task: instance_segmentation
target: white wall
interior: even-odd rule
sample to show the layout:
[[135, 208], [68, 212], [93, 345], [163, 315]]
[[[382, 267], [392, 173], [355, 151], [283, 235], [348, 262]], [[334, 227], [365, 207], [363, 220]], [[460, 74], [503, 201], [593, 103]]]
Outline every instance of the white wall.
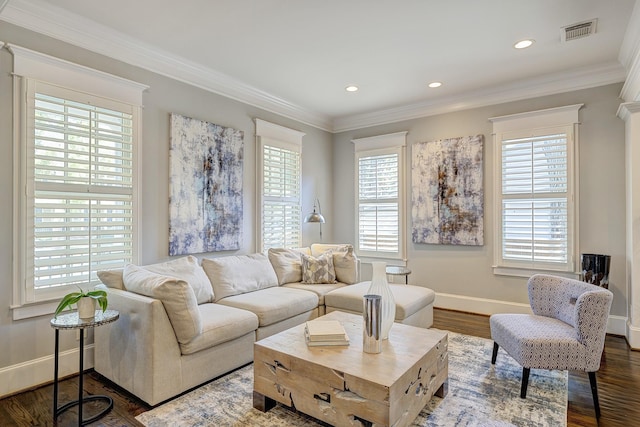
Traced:
[[[492, 178], [493, 166], [492, 125], [488, 119], [492, 117], [579, 103], [586, 104], [580, 111], [580, 253], [602, 253], [612, 255], [610, 287], [614, 294], [612, 315], [626, 318], [627, 293], [625, 283], [625, 243], [624, 122], [615, 116], [620, 102], [618, 98], [621, 86], [616, 84], [595, 88], [435, 116], [337, 134], [334, 138], [334, 205], [345, 219], [334, 226], [334, 235], [349, 236], [349, 241], [354, 242], [354, 159], [352, 139], [408, 130], [407, 165], [411, 164], [411, 145], [420, 142], [480, 134], [484, 134], [485, 245], [480, 247], [415, 244], [411, 242], [411, 210], [407, 209], [408, 266], [413, 272], [409, 277], [409, 283], [431, 287], [439, 294], [435, 305], [477, 312], [488, 313], [500, 311], [522, 310], [527, 303], [526, 279], [493, 275], [492, 269], [494, 241], [493, 222], [495, 214]], [[407, 175], [407, 188], [411, 188], [410, 171]]]
[[[21, 46], [149, 85], [150, 89], [144, 95], [142, 157], [141, 207], [142, 211], [140, 265], [168, 259], [169, 141], [169, 113], [177, 113], [244, 131], [244, 238], [241, 249], [234, 253], [252, 253], [256, 247], [256, 185], [255, 117], [295, 129], [306, 133], [303, 139], [303, 212], [312, 211], [314, 192], [318, 194], [324, 210], [331, 212], [330, 187], [324, 183], [331, 183], [332, 136], [328, 133], [250, 106], [84, 50], [3, 22], [0, 28], [0, 40]], [[12, 232], [13, 208], [9, 202], [13, 198], [12, 79], [11, 75], [13, 59], [7, 49], [1, 49], [0, 55], [0, 195], [5, 202], [0, 205], [0, 270], [3, 278], [0, 285], [0, 395], [52, 379], [54, 334], [49, 324], [50, 316], [14, 321], [9, 306], [12, 300]], [[77, 370], [77, 342], [73, 332], [61, 332], [61, 350], [68, 353], [62, 375]], [[303, 224], [303, 240], [306, 245], [318, 239], [318, 229], [312, 224]], [[326, 241], [332, 238], [331, 227], [332, 218], [328, 216], [323, 232]], [[207, 254], [207, 256], [229, 255], [233, 252]], [[88, 341], [91, 349], [92, 333]], [[84, 366], [91, 366], [91, 360]]]

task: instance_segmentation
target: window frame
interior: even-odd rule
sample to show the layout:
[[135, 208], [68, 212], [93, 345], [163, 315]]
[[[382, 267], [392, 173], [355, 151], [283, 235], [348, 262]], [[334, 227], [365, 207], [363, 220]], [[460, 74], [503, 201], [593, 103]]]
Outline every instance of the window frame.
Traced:
[[[381, 259], [406, 262], [406, 202], [407, 198], [406, 189], [406, 136], [408, 132], [404, 131], [395, 133], [351, 140], [355, 147], [354, 164], [354, 214], [355, 234], [354, 238], [356, 254], [362, 258]], [[381, 156], [387, 154], [396, 154], [398, 161], [397, 183], [398, 189], [397, 203], [398, 207], [398, 252], [362, 250], [360, 246], [360, 185], [360, 158]], [[393, 199], [383, 199], [388, 202]]]
[[[132, 116], [132, 187], [130, 191], [132, 199], [132, 262], [137, 262], [139, 246], [138, 218], [139, 214], [138, 202], [140, 165], [141, 117], [142, 93], [148, 86], [10, 44], [9, 49], [14, 57], [13, 108], [14, 113], [13, 126], [14, 149], [13, 153], [14, 173], [13, 254], [13, 292], [11, 308], [14, 320], [28, 318], [53, 313], [60, 297], [78, 288], [74, 285], [63, 285], [48, 289], [36, 289], [33, 280], [33, 271], [26, 270], [33, 265], [33, 244], [28, 243], [29, 233], [28, 207], [35, 201], [34, 184], [35, 163], [29, 166], [29, 159], [34, 156], [29, 150], [35, 149], [33, 126], [29, 121], [34, 118], [35, 104], [28, 101], [29, 92], [34, 93], [33, 88], [40, 85], [52, 92], [56, 90], [91, 100], [96, 106], [109, 109], [124, 105]], [[80, 286], [85, 289], [90, 288], [90, 281]]]
[[[528, 277], [537, 273], [547, 272], [574, 278], [579, 274], [576, 268], [579, 257], [579, 220], [578, 209], [579, 159], [578, 126], [579, 122], [578, 111], [584, 104], [576, 104], [567, 106], [491, 118], [489, 120], [493, 122], [494, 156], [494, 230], [494, 259], [493, 272], [497, 275]], [[519, 261], [503, 258], [503, 201], [525, 197], [521, 194], [517, 197], [502, 194], [502, 141], [515, 139], [557, 134], [566, 134], [566, 142], [567, 186], [566, 193], [567, 211], [567, 263], [556, 263], [540, 261]], [[535, 199], [536, 192], [532, 191], [530, 199]]]
[[[265, 246], [264, 215], [265, 201], [294, 202], [290, 204], [297, 213], [297, 231], [298, 237], [297, 241], [288, 243], [285, 247], [293, 248], [302, 246], [302, 139], [305, 133], [256, 118], [256, 136], [257, 170], [256, 174], [257, 186], [257, 208], [258, 214], [256, 219], [257, 241], [256, 239], [257, 252], [265, 252], [270, 248]], [[265, 157], [265, 146], [270, 146], [293, 152], [298, 154], [300, 163], [299, 174], [297, 178], [299, 191], [296, 197], [272, 198], [265, 195], [265, 182], [264, 177]]]

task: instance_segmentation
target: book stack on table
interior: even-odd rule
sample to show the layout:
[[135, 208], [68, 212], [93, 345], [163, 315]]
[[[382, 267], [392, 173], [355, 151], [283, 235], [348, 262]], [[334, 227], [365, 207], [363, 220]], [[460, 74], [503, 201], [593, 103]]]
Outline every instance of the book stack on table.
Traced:
[[313, 320], [311, 321], [307, 321], [305, 327], [305, 339], [308, 346], [345, 346], [349, 345], [349, 339], [344, 328], [340, 322], [332, 320], [328, 321], [318, 320]]

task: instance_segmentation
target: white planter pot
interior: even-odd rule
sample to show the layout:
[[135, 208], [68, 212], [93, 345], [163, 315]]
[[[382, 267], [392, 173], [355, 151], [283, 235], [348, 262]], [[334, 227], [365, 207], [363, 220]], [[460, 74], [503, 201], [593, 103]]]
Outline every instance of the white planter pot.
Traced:
[[93, 319], [95, 316], [96, 304], [96, 300], [92, 298], [88, 297], [84, 297], [77, 301], [77, 305], [79, 318], [84, 319]]

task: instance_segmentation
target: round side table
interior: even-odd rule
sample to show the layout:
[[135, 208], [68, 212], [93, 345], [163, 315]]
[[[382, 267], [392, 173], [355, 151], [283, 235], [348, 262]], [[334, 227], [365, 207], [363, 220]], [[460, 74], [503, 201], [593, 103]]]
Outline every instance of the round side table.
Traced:
[[[97, 310], [93, 319], [80, 319], [77, 312], [59, 315], [50, 321], [51, 327], [55, 329], [54, 384], [53, 413], [53, 420], [55, 425], [58, 416], [65, 411], [73, 406], [78, 405], [78, 426], [83, 426], [99, 419], [112, 409], [113, 405], [113, 401], [111, 397], [102, 395], [98, 395], [83, 397], [84, 334], [84, 329], [93, 328], [116, 321], [119, 317], [119, 312], [114, 310], [107, 310], [104, 312]], [[80, 329], [79, 360], [79, 375], [78, 400], [69, 402], [58, 408], [58, 375], [59, 353], [59, 330]], [[83, 419], [83, 403], [89, 401], [97, 401], [95, 400], [107, 402], [107, 407], [94, 416], [88, 419]]]
[[401, 266], [395, 266], [391, 265], [386, 267], [386, 274], [390, 275], [399, 276], [405, 276], [405, 284], [408, 284], [408, 275], [411, 274], [411, 270], [405, 267]]

